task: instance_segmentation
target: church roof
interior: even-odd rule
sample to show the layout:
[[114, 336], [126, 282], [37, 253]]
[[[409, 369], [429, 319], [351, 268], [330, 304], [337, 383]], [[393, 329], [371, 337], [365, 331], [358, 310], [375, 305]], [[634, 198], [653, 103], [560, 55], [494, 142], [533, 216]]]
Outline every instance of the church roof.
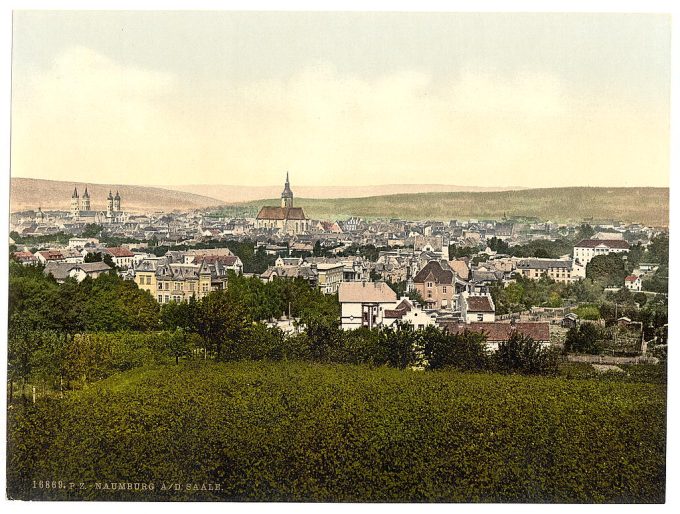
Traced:
[[307, 219], [302, 208], [300, 207], [285, 207], [263, 206], [260, 210], [257, 216], [258, 220], [266, 219], [267, 220], [305, 220]]
[[76, 188], [75, 186], [74, 191], [72, 195], [72, 198], [78, 198], [77, 186]]

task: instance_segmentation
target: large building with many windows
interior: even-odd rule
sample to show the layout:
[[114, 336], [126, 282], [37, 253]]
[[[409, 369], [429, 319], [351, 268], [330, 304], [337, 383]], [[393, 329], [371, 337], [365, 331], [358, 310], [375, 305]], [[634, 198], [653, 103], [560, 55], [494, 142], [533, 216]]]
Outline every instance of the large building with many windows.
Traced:
[[598, 255], [606, 255], [610, 253], [621, 253], [629, 251], [630, 246], [627, 241], [620, 239], [586, 239], [581, 241], [574, 246], [574, 259], [579, 261], [581, 265], [586, 266], [592, 258]]
[[199, 299], [205, 296], [211, 291], [226, 288], [228, 269], [218, 261], [210, 264], [204, 261], [199, 264], [191, 264], [160, 262], [153, 260], [146, 260], [141, 263], [135, 271], [135, 281], [140, 289], [148, 291], [159, 303], [180, 302], [187, 301], [192, 297]]

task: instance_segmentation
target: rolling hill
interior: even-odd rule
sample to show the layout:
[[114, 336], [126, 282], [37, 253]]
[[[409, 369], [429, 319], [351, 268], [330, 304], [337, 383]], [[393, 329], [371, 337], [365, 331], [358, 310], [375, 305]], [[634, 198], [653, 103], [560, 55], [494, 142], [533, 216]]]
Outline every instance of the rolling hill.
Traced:
[[[434, 184], [389, 184], [377, 186], [307, 186], [294, 184], [293, 189], [296, 195], [302, 198], [322, 199], [331, 198], [358, 198], [409, 193], [444, 192], [482, 192], [516, 190], [524, 189], [519, 187], [487, 187]], [[218, 198], [226, 203], [254, 201], [277, 197], [282, 191], [283, 185], [263, 186], [244, 186], [209, 184], [192, 184], [188, 185], [179, 185], [159, 186], [167, 189], [186, 192]]]
[[10, 200], [10, 212], [36, 209], [41, 206], [43, 210], [69, 210], [71, 195], [75, 186], [82, 196], [86, 184], [91, 198], [91, 206], [93, 210], [106, 210], [106, 197], [110, 190], [114, 192], [118, 190], [121, 196], [122, 210], [130, 212], [168, 211], [199, 209], [218, 206], [224, 202], [211, 197], [153, 187], [125, 185], [84, 183], [12, 177], [11, 181]]
[[[505, 216], [517, 216], [536, 217], [557, 222], [579, 222], [588, 218], [599, 220], [615, 220], [664, 227], [669, 224], [669, 188], [620, 188], [574, 187], [564, 188], [530, 189], [515, 191], [483, 192], [454, 192], [403, 194], [360, 198], [322, 199], [296, 198], [295, 205], [305, 208], [306, 215], [314, 219], [341, 219], [351, 216], [359, 216], [369, 218], [395, 218], [420, 220], [426, 219], [441, 220], [479, 218], [499, 219]], [[260, 205], [279, 205], [278, 199], [239, 204], [255, 213]]]

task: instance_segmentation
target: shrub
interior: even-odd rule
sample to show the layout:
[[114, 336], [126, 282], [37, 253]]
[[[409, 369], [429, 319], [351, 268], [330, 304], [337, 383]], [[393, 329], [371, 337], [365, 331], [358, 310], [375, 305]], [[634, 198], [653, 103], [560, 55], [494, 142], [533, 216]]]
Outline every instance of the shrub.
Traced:
[[518, 333], [513, 333], [507, 341], [500, 341], [497, 352], [494, 355], [494, 360], [496, 365], [496, 369], [502, 372], [507, 373], [540, 374], [557, 374], [558, 368], [558, 357], [556, 351], [546, 348], [540, 343], [535, 341], [531, 338]]

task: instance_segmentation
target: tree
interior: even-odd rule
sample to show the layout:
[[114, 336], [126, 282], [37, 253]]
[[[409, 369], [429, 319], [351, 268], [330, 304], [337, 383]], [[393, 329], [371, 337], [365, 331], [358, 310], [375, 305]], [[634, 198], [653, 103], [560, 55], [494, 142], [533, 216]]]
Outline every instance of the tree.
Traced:
[[395, 328], [389, 327], [381, 327], [378, 339], [378, 345], [386, 359], [386, 363], [393, 367], [403, 369], [414, 364], [416, 360], [416, 347], [418, 335], [414, 330], [411, 325], [407, 324], [398, 323]]
[[633, 294], [633, 301], [638, 304], [641, 309], [644, 306], [647, 301], [647, 295], [641, 292], [637, 292]]
[[558, 355], [552, 350], [544, 347], [541, 343], [519, 333], [515, 331], [507, 341], [500, 341], [497, 352], [493, 355], [498, 370], [505, 373], [512, 373], [516, 372], [524, 374], [534, 375], [543, 374], [553, 375], [557, 373], [558, 365]]
[[200, 300], [197, 305], [196, 330], [206, 343], [208, 349], [215, 354], [218, 359], [228, 359], [233, 358], [236, 346], [243, 338], [247, 329], [252, 323], [249, 313], [242, 303], [235, 301], [230, 301], [225, 291], [219, 290], [211, 292]]
[[454, 334], [450, 334], [438, 328], [429, 326], [422, 333], [422, 338], [424, 342], [424, 351], [429, 369], [437, 369], [452, 367], [464, 370], [481, 370], [489, 368], [490, 360], [486, 347], [486, 336], [481, 333], [466, 330]]
[[583, 323], [577, 328], [571, 328], [567, 333], [564, 348], [564, 353], [581, 353], [596, 354], [600, 352], [600, 348], [598, 344], [598, 339], [600, 334], [597, 326], [592, 323]]
[[594, 229], [588, 224], [585, 223], [580, 226], [576, 235], [577, 242], [586, 239], [590, 239], [595, 233]]
[[604, 255], [597, 255], [591, 259], [586, 268], [586, 277], [594, 281], [597, 281], [606, 286], [623, 286], [626, 275], [625, 264], [622, 258], [617, 254], [612, 253]]
[[98, 236], [103, 231], [103, 226], [95, 224], [87, 224], [84, 229], [82, 233], [82, 237], [89, 238], [94, 238]]
[[175, 364], [179, 364], [179, 358], [191, 355], [191, 351], [186, 331], [178, 327], [171, 335], [168, 342], [168, 350], [171, 356], [175, 357]]

